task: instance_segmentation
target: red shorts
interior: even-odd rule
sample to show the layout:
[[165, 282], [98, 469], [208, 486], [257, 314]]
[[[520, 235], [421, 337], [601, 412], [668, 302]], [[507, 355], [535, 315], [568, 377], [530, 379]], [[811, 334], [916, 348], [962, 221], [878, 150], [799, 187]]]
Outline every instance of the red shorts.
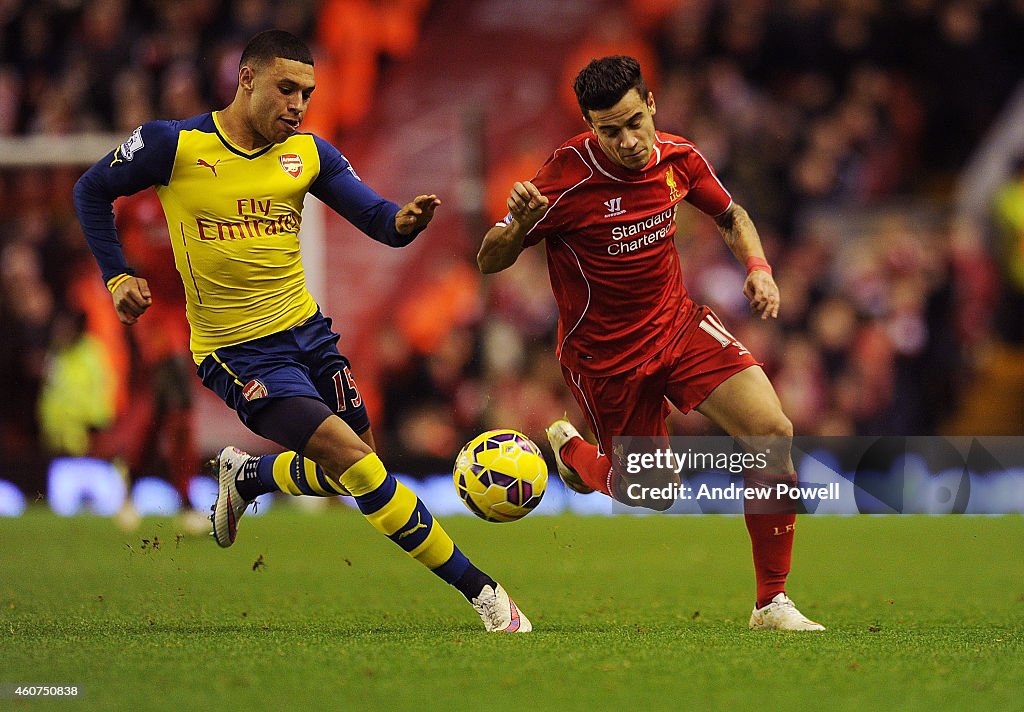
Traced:
[[[709, 308], [702, 306], [695, 311], [693, 318], [666, 347], [648, 360], [625, 372], [608, 377], [596, 377], [574, 373], [562, 366], [563, 376], [596, 436], [602, 453], [611, 453], [613, 437], [622, 435], [668, 437], [666, 421], [673, 405], [685, 414], [701, 404], [714, 389], [734, 374], [759, 363], [742, 344], [729, 333]], [[598, 487], [588, 482], [590, 486], [604, 491], [604, 486]]]

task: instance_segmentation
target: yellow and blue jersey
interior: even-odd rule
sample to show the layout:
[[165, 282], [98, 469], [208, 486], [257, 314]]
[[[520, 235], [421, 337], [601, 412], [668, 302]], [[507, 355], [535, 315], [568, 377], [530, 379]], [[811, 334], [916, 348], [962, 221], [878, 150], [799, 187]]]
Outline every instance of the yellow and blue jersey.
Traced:
[[154, 186], [163, 206], [177, 269], [184, 283], [193, 357], [197, 364], [219, 347], [237, 344], [294, 327], [315, 314], [318, 308], [306, 287], [298, 240], [305, 195], [310, 192], [370, 237], [394, 247], [406, 245], [418, 234], [402, 235], [396, 232], [394, 219], [399, 207], [365, 185], [335, 146], [312, 134], [294, 134], [284, 141], [249, 152], [232, 143], [220, 127], [216, 111], [180, 121], [152, 121], [137, 128], [128, 139], [85, 173], [75, 186], [75, 204], [87, 241], [108, 283], [120, 275], [133, 273], [125, 259], [114, 223], [112, 208], [113, 199]]

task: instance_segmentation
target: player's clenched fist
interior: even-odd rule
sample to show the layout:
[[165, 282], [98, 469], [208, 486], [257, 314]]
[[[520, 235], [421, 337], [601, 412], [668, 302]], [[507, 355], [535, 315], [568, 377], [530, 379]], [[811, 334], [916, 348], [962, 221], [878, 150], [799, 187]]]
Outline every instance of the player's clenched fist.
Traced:
[[138, 319], [152, 304], [152, 296], [146, 280], [138, 277], [130, 277], [122, 282], [114, 289], [112, 296], [115, 309], [121, 323], [127, 325], [134, 325]]
[[522, 226], [528, 229], [534, 225], [545, 213], [549, 204], [548, 200], [530, 181], [522, 181], [514, 184], [507, 202], [507, 206], [512, 217]]

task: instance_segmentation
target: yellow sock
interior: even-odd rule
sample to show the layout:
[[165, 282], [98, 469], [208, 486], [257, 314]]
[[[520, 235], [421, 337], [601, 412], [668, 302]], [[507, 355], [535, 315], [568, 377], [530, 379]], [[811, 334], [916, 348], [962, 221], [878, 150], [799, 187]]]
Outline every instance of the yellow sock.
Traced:
[[336, 482], [330, 479], [323, 470], [316, 463], [293, 452], [286, 452], [274, 457], [272, 468], [273, 480], [281, 491], [294, 496], [304, 495], [329, 497], [349, 493]]
[[353, 495], [361, 512], [374, 527], [401, 547], [411, 556], [449, 583], [454, 584], [468, 568], [469, 561], [414, 493], [389, 473], [375, 453], [370, 453], [347, 469], [333, 484], [344, 488]]

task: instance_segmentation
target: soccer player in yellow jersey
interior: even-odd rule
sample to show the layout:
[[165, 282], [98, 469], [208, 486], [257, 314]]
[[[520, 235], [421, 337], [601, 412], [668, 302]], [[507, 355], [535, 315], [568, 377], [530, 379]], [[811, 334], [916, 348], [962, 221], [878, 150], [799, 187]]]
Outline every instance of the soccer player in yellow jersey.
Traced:
[[361, 512], [372, 525], [468, 598], [490, 632], [529, 632], [532, 626], [497, 582], [471, 564], [413, 492], [389, 474], [375, 452], [371, 427], [348, 360], [337, 350], [338, 337], [306, 288], [298, 240], [304, 196], [310, 192], [372, 238], [395, 248], [409, 244], [429, 223], [440, 202], [435, 195], [419, 195], [402, 207], [385, 199], [363, 183], [342, 154], [325, 140], [298, 130], [314, 89], [313, 58], [306, 44], [289, 33], [271, 29], [252, 38], [241, 55], [236, 96], [227, 108], [180, 121], [149, 121], [83, 175], [75, 186], [75, 206], [87, 240], [101, 270], [121, 322], [130, 326], [143, 316], [153, 301], [144, 275], [136, 275], [125, 261], [112, 214], [113, 199], [154, 186], [164, 209], [178, 270], [184, 284], [192, 350], [202, 382], [222, 398], [251, 430], [288, 448], [284, 454], [255, 457], [228, 446], [217, 455], [219, 490], [213, 513], [213, 535], [223, 548], [232, 545], [247, 505], [260, 494], [276, 491], [313, 496], [353, 495]]

